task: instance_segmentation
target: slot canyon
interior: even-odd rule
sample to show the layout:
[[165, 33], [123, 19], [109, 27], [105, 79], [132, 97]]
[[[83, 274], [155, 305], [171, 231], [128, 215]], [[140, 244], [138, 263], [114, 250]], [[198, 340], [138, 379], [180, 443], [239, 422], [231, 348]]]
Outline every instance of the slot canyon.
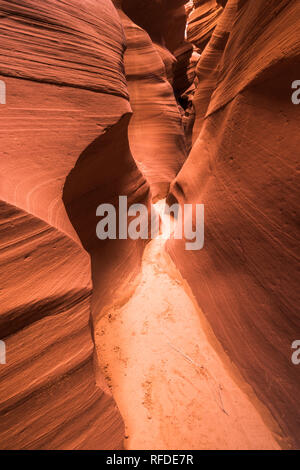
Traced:
[[[0, 79], [5, 95], [0, 103], [0, 266], [0, 343], [5, 349], [5, 360], [0, 361], [0, 450], [24, 450], [265, 450], [300, 449], [300, 361], [292, 361], [294, 341], [300, 347], [298, 218], [300, 93], [293, 84], [300, 83], [300, 0], [0, 0]], [[157, 229], [152, 237], [97, 237], [97, 209], [102, 203], [114, 206], [119, 217], [119, 196], [126, 196], [128, 207], [137, 204], [147, 207], [147, 223], [152, 212], [156, 214]], [[186, 249], [188, 236], [174, 236], [180, 218], [166, 210], [174, 204], [180, 207], [204, 205], [204, 246], [200, 249]], [[190, 224], [196, 225], [195, 212], [190, 212]]]

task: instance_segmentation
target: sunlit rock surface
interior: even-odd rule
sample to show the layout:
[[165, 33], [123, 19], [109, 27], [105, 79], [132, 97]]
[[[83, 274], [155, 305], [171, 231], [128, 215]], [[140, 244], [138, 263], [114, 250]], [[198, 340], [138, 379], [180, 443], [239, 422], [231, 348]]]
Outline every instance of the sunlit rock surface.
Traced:
[[194, 8], [191, 12], [188, 18], [187, 35], [187, 39], [197, 47], [201, 52], [205, 46], [208, 42], [211, 36], [213, 31], [217, 24], [220, 16], [224, 9], [214, 0], [193, 0]]
[[[296, 283], [298, 266], [296, 244], [297, 227], [296, 223], [297, 187], [296, 158], [298, 151], [299, 110], [291, 101], [291, 85], [299, 68], [300, 30], [300, 6], [298, 1], [228, 1], [220, 22], [198, 66], [199, 90], [195, 105], [200, 117], [192, 151], [173, 185], [171, 195], [182, 203], [205, 203], [205, 248], [199, 252], [186, 252], [181, 241], [170, 241], [168, 250], [192, 288], [203, 311], [228, 354], [239, 368], [247, 382], [251, 384], [260, 400], [267, 406], [279, 424], [285, 445], [300, 446], [300, 419], [298, 402], [299, 388], [299, 370], [291, 361], [291, 344], [299, 336], [298, 291]], [[231, 9], [237, 10], [230, 25]]]
[[219, 70], [224, 51], [228, 41], [230, 32], [233, 26], [234, 20], [237, 13], [237, 2], [231, 2], [220, 17], [211, 39], [201, 55], [196, 67], [196, 75], [197, 79], [196, 88], [193, 98], [193, 106], [196, 111], [195, 116], [195, 120], [192, 131], [193, 137], [193, 142], [195, 142], [199, 135], [203, 124], [212, 95], [212, 94], [217, 86], [219, 75]]
[[[291, 83], [299, 78], [300, 9], [298, 0], [222, 0], [214, 1], [156, 0], [53, 0], [2, 1], [0, 7], [0, 78], [7, 86], [7, 104], [1, 105], [0, 263], [1, 274], [0, 340], [6, 342], [7, 362], [0, 365], [0, 449], [115, 449], [126, 448], [206, 449], [300, 447], [299, 370], [291, 361], [293, 341], [299, 337], [296, 230], [299, 109], [291, 102]], [[127, 195], [129, 204], [140, 202], [150, 207], [150, 202], [168, 195], [167, 202], [205, 203], [205, 245], [201, 251], [185, 251], [185, 240], [170, 240], [165, 251], [162, 231], [147, 247], [146, 240], [99, 240], [96, 236], [96, 207], [103, 202], [118, 206], [119, 195]]]
[[[7, 105], [1, 107], [1, 148], [3, 155], [0, 161], [1, 181], [1, 314], [0, 319], [1, 339], [5, 341], [7, 349], [7, 364], [0, 367], [0, 448], [5, 449], [113, 449], [123, 447], [123, 422], [108, 388], [100, 376], [96, 385], [94, 359], [94, 344], [92, 336], [91, 301], [95, 312], [111, 288], [111, 269], [115, 283], [133, 272], [140, 262], [138, 245], [116, 248], [109, 265], [105, 257], [109, 251], [105, 245], [95, 245], [96, 207], [102, 202], [109, 202], [119, 194], [128, 195], [131, 200], [146, 200], [149, 190], [130, 153], [128, 142], [128, 122], [131, 111], [123, 68], [124, 36], [118, 15], [110, 1], [52, 1], [40, 2], [27, 0], [20, 3], [1, 1], [1, 21], [0, 78], [7, 84]], [[82, 244], [92, 255], [92, 275], [90, 259]], [[75, 165], [64, 190], [65, 180]], [[65, 205], [76, 230], [71, 225]]]
[[185, 7], [186, 1], [182, 0], [119, 0], [122, 4], [123, 10], [132, 21], [147, 31], [153, 43], [158, 44], [167, 49], [175, 56], [176, 62], [173, 67], [174, 79], [174, 90], [177, 98], [193, 83], [195, 68], [192, 56], [193, 50], [193, 46], [185, 38], [187, 18], [187, 11]]
[[125, 71], [133, 114], [129, 126], [129, 142], [135, 160], [150, 184], [154, 199], [160, 198], [166, 195], [170, 184], [182, 166], [187, 155], [183, 124], [180, 112], [176, 102], [171, 84], [173, 77], [172, 73], [173, 57], [168, 50], [159, 45], [155, 47], [146, 31], [135, 24], [119, 9], [119, 13], [125, 32], [127, 43], [127, 48], [124, 58]]

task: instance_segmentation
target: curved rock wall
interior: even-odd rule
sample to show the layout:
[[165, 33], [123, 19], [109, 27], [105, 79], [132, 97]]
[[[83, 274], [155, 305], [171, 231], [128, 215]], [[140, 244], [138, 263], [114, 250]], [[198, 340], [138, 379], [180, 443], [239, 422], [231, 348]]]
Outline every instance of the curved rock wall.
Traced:
[[176, 59], [173, 69], [174, 79], [173, 86], [177, 99], [193, 83], [195, 67], [194, 64], [194, 57], [192, 57], [193, 49], [192, 45], [186, 41], [185, 36], [187, 17], [187, 12], [185, 7], [186, 1], [184, 0], [122, 0], [122, 9], [131, 20], [145, 30], [149, 35], [154, 44], [158, 44], [167, 49], [173, 54]]
[[[125, 71], [133, 114], [129, 127], [129, 140], [131, 149], [138, 166], [149, 181], [154, 199], [165, 197], [168, 191], [170, 183], [175, 177], [185, 161], [186, 155], [186, 148], [184, 132], [181, 116], [175, 99], [172, 87], [168, 80], [167, 69], [169, 73], [169, 81], [171, 73], [170, 69], [172, 57], [168, 51], [160, 46], [155, 47], [147, 33], [141, 28], [132, 22], [123, 12], [119, 10], [127, 41], [127, 48], [124, 58]], [[161, 60], [163, 55], [165, 63]]]
[[[0, 330], [7, 349], [7, 364], [0, 367], [0, 448], [5, 449], [119, 449], [123, 446], [124, 424], [99, 368], [94, 353], [94, 329], [106, 306], [116, 295], [116, 289], [128, 292], [138, 271], [146, 241], [110, 240], [99, 242], [95, 234], [97, 205], [104, 203], [118, 204], [118, 196], [127, 195], [129, 204], [140, 202], [146, 203], [166, 195], [172, 182], [168, 200], [205, 205], [205, 247], [200, 251], [185, 251], [185, 240], [171, 240], [166, 247], [189, 285], [227, 354], [278, 423], [277, 437], [283, 447], [300, 447], [300, 417], [298, 410], [299, 372], [291, 360], [291, 344], [299, 335], [296, 233], [297, 196], [298, 108], [291, 102], [291, 85], [299, 68], [300, 9], [298, 0], [242, 0], [194, 1], [194, 7], [184, 0], [113, 0], [100, 0], [49, 0], [2, 1], [0, 7], [0, 79], [6, 83], [7, 103], [1, 106], [0, 210], [1, 214], [0, 237], [1, 287]], [[199, 58], [185, 40], [186, 14], [191, 13], [187, 34], [201, 51], [208, 42], [197, 65], [197, 77], [193, 85], [193, 68]], [[196, 88], [192, 106], [185, 111], [177, 105], [171, 84], [182, 107], [187, 107]], [[185, 155], [193, 125], [193, 145], [187, 161]]]
[[296, 215], [297, 188], [296, 157], [298, 150], [297, 136], [299, 125], [299, 110], [291, 101], [291, 86], [300, 67], [299, 1], [251, 1], [231, 0], [227, 4], [223, 17], [198, 65], [199, 90], [195, 99], [197, 123], [193, 148], [185, 164], [173, 184], [170, 199], [176, 199], [183, 203], [205, 203], [205, 247], [200, 251], [185, 251], [183, 241], [169, 241], [168, 250], [189, 284], [221, 343], [259, 398], [269, 409], [281, 427], [280, 436], [283, 445], [299, 447], [300, 416], [298, 411], [299, 371], [291, 361], [291, 344], [299, 335], [300, 326], [298, 312], [299, 298], [296, 284], [298, 265], [296, 245], [297, 226]]
[[193, 97], [193, 106], [196, 111], [195, 116], [195, 122], [193, 128], [193, 142], [195, 142], [199, 135], [203, 124], [212, 95], [217, 85], [219, 74], [220, 65], [223, 55], [235, 17], [237, 13], [237, 3], [231, 2], [220, 17], [216, 28], [213, 33], [211, 39], [201, 55], [201, 57], [197, 64], [196, 69], [197, 84], [194, 96]]
[[[118, 195], [128, 195], [130, 201], [148, 201], [149, 187], [139, 171], [130, 153], [128, 142], [128, 123], [131, 112], [123, 69], [124, 36], [118, 15], [110, 1], [66, 1], [48, 0], [41, 2], [26, 0], [20, 3], [1, 1], [0, 79], [6, 82], [7, 104], [1, 107], [1, 219], [1, 339], [6, 342], [8, 363], [0, 368], [0, 448], [6, 449], [114, 449], [122, 447], [124, 426], [112, 396], [100, 375], [95, 380], [94, 347], [91, 314], [91, 302], [95, 319], [112, 288], [111, 275], [117, 284], [138, 269], [142, 245], [114, 246], [113, 250], [105, 244], [96, 243], [96, 206], [114, 201]], [[90, 252], [92, 261], [92, 277], [90, 259], [83, 246]]]
[[194, 0], [194, 9], [190, 14], [188, 19], [187, 34], [187, 39], [196, 46], [199, 51], [203, 51], [204, 48], [210, 39], [214, 29], [218, 23], [219, 18], [223, 10], [223, 8], [214, 0]]

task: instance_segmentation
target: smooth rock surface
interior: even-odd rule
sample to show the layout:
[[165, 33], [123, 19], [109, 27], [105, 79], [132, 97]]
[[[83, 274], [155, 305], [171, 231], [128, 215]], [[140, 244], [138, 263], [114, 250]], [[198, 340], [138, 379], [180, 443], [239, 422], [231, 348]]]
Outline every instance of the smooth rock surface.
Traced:
[[[146, 31], [132, 22], [122, 11], [118, 9], [127, 40], [127, 48], [124, 58], [125, 71], [133, 114], [129, 126], [129, 142], [134, 157], [140, 169], [149, 181], [154, 199], [160, 198], [166, 195], [170, 184], [184, 163], [187, 153], [184, 132], [181, 115], [175, 99], [173, 90], [169, 81], [172, 74], [169, 65], [171, 58], [167, 50], [162, 54], [162, 46], [155, 47]], [[165, 58], [165, 64], [161, 58]]]
[[[20, 3], [1, 1], [0, 79], [6, 82], [8, 104], [1, 106], [0, 131], [2, 157], [0, 161], [1, 181], [0, 195], [1, 199], [1, 338], [7, 345], [7, 363], [0, 368], [0, 448], [5, 449], [114, 449], [122, 447], [124, 429], [121, 417], [109, 390], [101, 376], [95, 373], [92, 315], [111, 292], [111, 276], [121, 283], [138, 268], [142, 245], [137, 243], [112, 249], [96, 240], [96, 208], [100, 203], [113, 201], [118, 194], [126, 194], [131, 201], [147, 200], [149, 187], [139, 171], [130, 153], [128, 142], [128, 123], [131, 111], [123, 68], [124, 36], [119, 17], [110, 0], [95, 1], [63, 1], [49, 0], [41, 2], [26, 0]], [[92, 270], [90, 259], [82, 244], [92, 254]], [[110, 265], [101, 253], [110, 254]], [[76, 171], [79, 166], [81, 173], [80, 179]], [[71, 224], [67, 212], [70, 216], [77, 233]]]
[[[185, 252], [183, 242], [173, 240], [168, 245], [168, 250], [184, 277], [192, 288], [200, 306], [225, 350], [254, 390], [258, 397], [269, 409], [281, 428], [282, 446], [300, 447], [300, 419], [298, 402], [299, 388], [299, 370], [291, 361], [291, 343], [299, 337], [300, 327], [298, 311], [299, 297], [296, 283], [299, 264], [296, 246], [297, 230], [296, 215], [298, 181], [296, 159], [298, 148], [299, 110], [291, 101], [291, 85], [299, 69], [300, 29], [299, 1], [232, 1], [228, 2], [223, 14], [228, 17], [229, 10], [236, 9], [235, 21], [223, 41], [217, 29], [205, 57], [198, 68], [205, 77], [205, 66], [208, 76], [206, 85], [200, 82], [201, 94], [196, 103], [196, 114], [200, 113], [203, 121], [198, 127], [198, 134], [189, 157], [172, 186], [171, 196], [182, 203], [205, 203], [205, 247], [199, 252]], [[209, 94], [205, 103], [205, 90]], [[224, 43], [225, 39], [227, 43], [223, 55]]]

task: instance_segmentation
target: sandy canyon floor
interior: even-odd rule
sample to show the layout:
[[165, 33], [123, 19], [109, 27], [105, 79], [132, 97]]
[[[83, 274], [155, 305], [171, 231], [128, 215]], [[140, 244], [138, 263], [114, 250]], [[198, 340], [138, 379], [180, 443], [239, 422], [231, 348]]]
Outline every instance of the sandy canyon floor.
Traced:
[[[126, 430], [125, 449], [174, 449], [279, 449], [274, 436], [257, 411], [246, 384], [236, 378], [233, 368], [213, 336], [201, 311], [197, 306], [183, 279], [164, 250], [166, 224], [163, 223], [160, 235], [149, 243], [144, 254], [141, 273], [138, 284], [130, 298], [111, 306], [96, 328], [96, 342], [100, 365], [125, 422]], [[162, 215], [165, 201], [159, 201], [156, 206]]]

